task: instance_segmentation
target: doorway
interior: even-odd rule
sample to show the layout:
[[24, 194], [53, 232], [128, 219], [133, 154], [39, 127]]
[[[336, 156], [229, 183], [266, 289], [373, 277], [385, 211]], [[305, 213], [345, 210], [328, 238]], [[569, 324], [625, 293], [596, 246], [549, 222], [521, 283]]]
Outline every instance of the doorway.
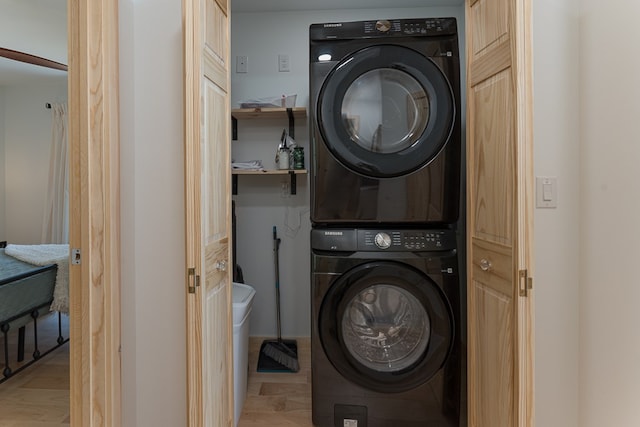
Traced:
[[[65, 115], [67, 96], [67, 14], [65, 0], [43, 2], [18, 2], [2, 0], [1, 5], [3, 13], [0, 19], [0, 119], [0, 174], [0, 235], [5, 244], [29, 245], [43, 243], [64, 243], [66, 238], [65, 227], [57, 227], [58, 232], [43, 233], [43, 211], [54, 202], [48, 195], [55, 192], [49, 191], [51, 154], [55, 152], [52, 148], [52, 130], [53, 116], [61, 117]], [[55, 402], [52, 406], [59, 419], [68, 417], [69, 360], [68, 353], [68, 317], [63, 314], [61, 331], [58, 330], [58, 313], [50, 313], [47, 305], [38, 310], [38, 348], [34, 344], [34, 322], [25, 323], [24, 356], [17, 356], [19, 333], [14, 323], [9, 332], [9, 368], [13, 376], [2, 383], [0, 400], [15, 399], [15, 394], [23, 390], [26, 401], [40, 393], [50, 393]], [[25, 415], [43, 413], [39, 404], [25, 404], [19, 412], [3, 411], [2, 421], [24, 420]], [[61, 131], [57, 134], [60, 151], [64, 145]], [[66, 311], [63, 299], [58, 300], [61, 311]], [[59, 162], [60, 172], [65, 170], [64, 162]], [[60, 129], [65, 126], [61, 123], [55, 128]], [[65, 173], [58, 175], [64, 180]], [[56, 348], [59, 342], [63, 348]], [[61, 208], [59, 214], [64, 215]]]

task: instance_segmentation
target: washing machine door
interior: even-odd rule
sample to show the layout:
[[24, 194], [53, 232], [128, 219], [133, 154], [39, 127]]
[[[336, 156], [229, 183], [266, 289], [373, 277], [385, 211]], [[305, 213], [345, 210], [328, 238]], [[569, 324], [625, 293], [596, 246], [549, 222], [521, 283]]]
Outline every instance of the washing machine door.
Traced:
[[341, 275], [331, 287], [322, 302], [318, 322], [320, 340], [327, 357], [338, 371], [346, 378], [367, 389], [388, 393], [410, 390], [427, 381], [442, 368], [449, 354], [453, 341], [454, 328], [451, 308], [437, 284], [419, 271], [405, 264], [389, 261], [373, 261], [358, 266]]
[[318, 126], [328, 149], [338, 161], [351, 170], [364, 176], [378, 178], [403, 176], [419, 169], [434, 159], [446, 144], [452, 132], [455, 119], [455, 103], [451, 86], [438, 66], [429, 58], [412, 49], [396, 45], [376, 45], [359, 50], [341, 60], [328, 75], [324, 82], [318, 98], [317, 113]]

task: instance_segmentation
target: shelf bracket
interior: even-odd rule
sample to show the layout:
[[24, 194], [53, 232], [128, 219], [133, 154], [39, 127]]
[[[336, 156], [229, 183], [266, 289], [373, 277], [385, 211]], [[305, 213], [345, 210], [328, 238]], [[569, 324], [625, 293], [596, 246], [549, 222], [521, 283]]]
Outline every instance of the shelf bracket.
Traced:
[[292, 195], [296, 195], [296, 190], [297, 180], [295, 172], [292, 169], [290, 172], [289, 170], [290, 180], [290, 194]]
[[237, 120], [236, 118], [232, 116], [231, 118], [232, 120], [232, 140], [234, 140], [234, 141], [238, 139], [238, 129]]
[[[295, 140], [295, 125], [293, 112], [292, 108], [286, 108], [288, 118], [289, 122], [289, 134], [291, 138]], [[296, 193], [291, 193], [294, 194]]]

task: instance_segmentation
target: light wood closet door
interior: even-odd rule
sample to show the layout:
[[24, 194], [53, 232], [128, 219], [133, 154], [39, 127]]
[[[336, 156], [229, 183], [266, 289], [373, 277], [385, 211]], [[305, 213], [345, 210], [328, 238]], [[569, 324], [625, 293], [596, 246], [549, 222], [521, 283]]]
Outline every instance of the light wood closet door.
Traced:
[[188, 426], [193, 426], [229, 427], [233, 426], [233, 380], [231, 296], [230, 238], [231, 224], [230, 158], [229, 53], [229, 21], [227, 0], [184, 0], [185, 48], [185, 144], [186, 220], [187, 230], [186, 255], [187, 269], [185, 273], [187, 297], [188, 367]]
[[532, 220], [531, 191], [532, 126], [531, 113], [530, 9], [529, 0], [466, 0], [467, 73], [468, 213], [468, 293], [469, 315], [468, 345], [469, 425], [473, 427], [492, 427], [533, 426], [533, 382], [532, 295], [530, 285]]

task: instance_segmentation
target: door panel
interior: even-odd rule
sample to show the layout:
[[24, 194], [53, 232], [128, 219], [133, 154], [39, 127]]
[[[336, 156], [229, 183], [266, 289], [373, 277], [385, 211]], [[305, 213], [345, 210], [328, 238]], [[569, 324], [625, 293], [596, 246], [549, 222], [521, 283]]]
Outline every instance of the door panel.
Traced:
[[226, 222], [227, 210], [229, 203], [229, 195], [220, 190], [228, 187], [229, 176], [221, 175], [221, 171], [229, 170], [229, 147], [223, 143], [229, 115], [225, 115], [227, 111], [227, 93], [221, 88], [207, 79], [204, 84], [205, 95], [204, 114], [206, 118], [205, 125], [206, 142], [203, 146], [204, 194], [203, 206], [204, 210], [204, 228], [203, 232], [206, 240], [213, 243], [229, 236]]
[[203, 392], [204, 400], [204, 426], [228, 426], [231, 415], [227, 407], [232, 395], [227, 392], [229, 386], [227, 382], [228, 371], [233, 369], [226, 351], [220, 351], [222, 346], [220, 344], [232, 339], [227, 331], [219, 327], [227, 322], [226, 318], [227, 308], [226, 288], [224, 283], [215, 283], [212, 287], [207, 286], [204, 299], [204, 311], [206, 315], [203, 327], [203, 337], [215, 337], [218, 341], [208, 339], [206, 345], [203, 346], [203, 357], [205, 361], [203, 371], [204, 388]]
[[481, 399], [482, 404], [478, 405], [471, 425], [500, 427], [515, 426], [514, 419], [514, 399], [515, 381], [513, 361], [514, 357], [513, 324], [511, 320], [513, 313], [513, 299], [480, 282], [473, 281], [473, 298], [475, 302], [475, 311], [473, 320], [477, 326], [473, 339], [475, 346], [475, 363], [477, 367], [475, 371], [473, 393], [481, 393], [489, 398]]
[[[226, 2], [218, 0], [207, 0], [206, 5], [207, 10], [205, 14], [206, 18], [205, 24], [204, 45], [205, 47], [220, 65], [223, 70], [228, 68], [227, 61], [229, 48], [228, 37], [227, 38], [228, 22], [226, 8]], [[219, 7], [222, 3], [225, 5], [224, 10]]]
[[499, 0], [481, 0], [477, 1], [472, 1], [472, 7], [468, 16], [474, 23], [473, 28], [472, 45], [472, 53], [476, 59], [485, 53], [502, 40], [509, 38], [509, 1]]
[[229, 50], [228, 16], [216, 0], [183, 0], [185, 43], [185, 184], [186, 202], [187, 322], [188, 427], [210, 426], [229, 427], [233, 425], [233, 390], [231, 277], [227, 266], [230, 259], [231, 206], [230, 177], [230, 123], [228, 54]]
[[512, 248], [474, 238], [472, 257], [472, 273], [473, 281], [469, 296], [469, 300], [474, 302], [469, 313], [475, 326], [474, 334], [469, 336], [469, 340], [473, 347], [473, 360], [476, 367], [470, 379], [474, 392], [491, 398], [478, 400], [483, 403], [477, 406], [476, 423], [470, 425], [498, 427], [514, 426], [515, 409], [514, 405], [515, 391], [515, 358], [514, 304], [515, 292], [512, 275]]
[[473, 135], [475, 139], [473, 163], [475, 167], [473, 177], [474, 187], [471, 187], [476, 203], [472, 207], [471, 213], [474, 218], [473, 235], [487, 240], [511, 246], [513, 242], [513, 221], [512, 217], [515, 185], [514, 180], [514, 125], [513, 106], [512, 83], [509, 70], [505, 70], [473, 87], [469, 95], [468, 103], [473, 106], [474, 120]]
[[469, 427], [533, 427], [532, 320], [532, 295], [528, 290], [527, 271], [531, 269], [531, 216], [532, 148], [530, 30], [530, 0], [467, 0], [467, 129], [468, 187], [467, 204], [469, 340], [468, 345]]

